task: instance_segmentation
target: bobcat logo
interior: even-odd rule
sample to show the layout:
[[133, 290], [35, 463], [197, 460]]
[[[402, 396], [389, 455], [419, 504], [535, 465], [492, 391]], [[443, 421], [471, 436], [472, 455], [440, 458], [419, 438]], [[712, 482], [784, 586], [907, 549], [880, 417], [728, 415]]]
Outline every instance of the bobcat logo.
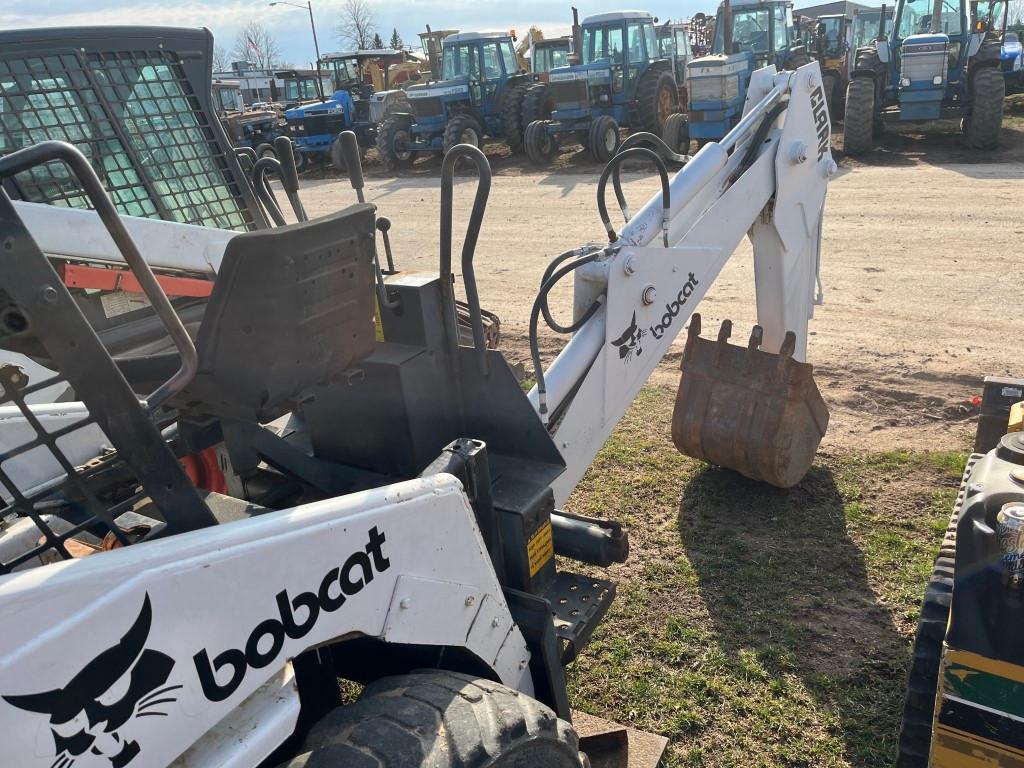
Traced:
[[610, 343], [618, 348], [619, 357], [627, 363], [630, 362], [634, 354], [638, 356], [642, 354], [642, 339], [646, 335], [647, 331], [638, 327], [636, 320], [636, 312], [634, 311], [630, 325], [622, 334], [619, 338]]
[[62, 688], [33, 694], [3, 695], [3, 699], [14, 706], [30, 712], [48, 715], [55, 746], [55, 759], [49, 768], [69, 768], [80, 761], [83, 768], [87, 765], [115, 768], [124, 768], [140, 754], [140, 745], [123, 734], [139, 717], [167, 716], [162, 706], [176, 701], [175, 693], [182, 685], [165, 685], [175, 664], [172, 658], [158, 651], [145, 648], [152, 619], [150, 600], [147, 594], [138, 617], [118, 643], [99, 654]]

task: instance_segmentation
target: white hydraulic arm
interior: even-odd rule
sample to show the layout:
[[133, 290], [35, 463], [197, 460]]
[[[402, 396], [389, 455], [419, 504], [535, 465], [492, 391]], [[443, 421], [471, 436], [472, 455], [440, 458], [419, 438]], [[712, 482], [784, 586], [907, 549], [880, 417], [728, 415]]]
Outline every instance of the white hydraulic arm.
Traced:
[[830, 150], [830, 125], [818, 65], [815, 61], [792, 73], [766, 68], [753, 73], [742, 120], [722, 141], [705, 145], [671, 180], [666, 249], [663, 244], [662, 193], [653, 196], [597, 259], [575, 270], [574, 318], [580, 318], [596, 301], [601, 303], [544, 373], [545, 395], [535, 386], [529, 397], [549, 426], [568, 468], [554, 485], [556, 504], [563, 504], [745, 235], [752, 239], [758, 324], [764, 328], [762, 350], [777, 353], [787, 330], [796, 333], [795, 359], [805, 360], [808, 322], [821, 298], [817, 280], [826, 185], [837, 169]]

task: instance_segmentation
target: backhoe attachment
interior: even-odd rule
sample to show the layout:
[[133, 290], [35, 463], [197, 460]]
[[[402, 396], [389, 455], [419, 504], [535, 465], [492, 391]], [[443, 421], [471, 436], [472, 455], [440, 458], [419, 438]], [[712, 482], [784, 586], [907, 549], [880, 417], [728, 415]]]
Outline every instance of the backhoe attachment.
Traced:
[[778, 355], [761, 349], [763, 330], [755, 324], [746, 348], [728, 343], [733, 325], [725, 319], [715, 340], [701, 338], [701, 318], [696, 313], [691, 321], [681, 367], [682, 372], [672, 420], [672, 439], [680, 453], [740, 472], [744, 476], [786, 489], [798, 483], [809, 469], [828, 424], [829, 411], [813, 379], [812, 365], [794, 360], [795, 334], [787, 332]]

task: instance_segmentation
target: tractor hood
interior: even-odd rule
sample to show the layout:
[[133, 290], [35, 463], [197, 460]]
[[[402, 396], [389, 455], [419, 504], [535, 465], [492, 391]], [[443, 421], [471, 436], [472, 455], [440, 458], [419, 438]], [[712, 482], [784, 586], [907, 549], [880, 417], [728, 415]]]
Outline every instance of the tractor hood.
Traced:
[[553, 68], [549, 74], [549, 82], [562, 82], [580, 80], [587, 80], [591, 83], [597, 84], [611, 81], [610, 59], [605, 58], [596, 60], [586, 65], [575, 65]]
[[288, 110], [285, 113], [286, 119], [299, 119], [309, 116], [327, 114], [351, 113], [353, 109], [353, 100], [351, 94], [343, 89], [334, 93], [331, 98], [323, 102], [318, 101], [306, 103]]
[[469, 95], [469, 78], [457, 78], [418, 85], [411, 86], [406, 90], [406, 95], [409, 100], [421, 98], [435, 98]]

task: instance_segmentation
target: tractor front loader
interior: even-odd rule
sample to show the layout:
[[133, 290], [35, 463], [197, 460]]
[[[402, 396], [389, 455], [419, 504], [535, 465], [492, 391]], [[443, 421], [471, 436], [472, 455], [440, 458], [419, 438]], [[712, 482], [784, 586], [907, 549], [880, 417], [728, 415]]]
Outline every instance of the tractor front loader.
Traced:
[[[0, 44], [4, 140], [11, 138], [7, 118], [30, 106], [41, 123], [91, 113], [82, 130], [114, 129], [108, 142], [25, 141], [0, 160], [0, 349], [36, 367], [0, 364], [0, 719], [2, 768], [164, 767], [584, 767], [588, 759], [571, 722], [564, 668], [584, 651], [615, 596], [614, 581], [561, 569], [555, 555], [601, 568], [626, 559], [629, 543], [620, 524], [562, 512], [569, 494], [744, 236], [752, 239], [759, 325], [750, 347], [780, 372], [773, 380], [752, 357], [754, 388], [733, 391], [767, 429], [781, 418], [765, 397], [789, 391], [790, 357], [802, 362], [813, 308], [826, 184], [834, 172], [817, 63], [781, 74], [768, 67], [753, 74], [748, 112], [722, 142], [709, 144], [671, 178], [660, 155], [641, 149], [657, 165], [663, 188], [617, 233], [602, 195], [597, 206], [609, 242], [582, 246], [556, 258], [546, 272], [530, 322], [538, 387], [525, 394], [500, 351], [488, 349], [473, 261], [492, 176], [477, 147], [454, 146], [442, 162], [439, 271], [386, 276], [375, 246], [380, 233], [390, 262], [389, 225], [363, 197], [356, 137], [346, 132], [343, 147], [359, 202], [313, 220], [304, 215], [289, 151], [254, 165], [279, 170], [297, 223], [285, 224], [263, 176], [254, 191], [232, 156], [215, 153], [186, 167], [231, 179], [217, 212], [238, 229], [196, 226], [125, 214], [125, 205], [168, 203], [172, 177], [156, 149], [179, 134], [154, 128], [154, 111], [167, 99], [165, 119], [202, 119], [213, 40], [205, 30], [119, 29], [83, 36], [80, 30], [41, 31], [29, 54]], [[104, 316], [69, 276], [83, 266], [111, 271], [146, 299], [138, 314]], [[477, 166], [478, 186], [458, 264], [453, 257], [454, 175], [461, 160]], [[546, 296], [570, 272], [576, 285], [572, 325], [556, 322]], [[573, 337], [549, 367], [539, 361], [539, 317]], [[182, 217], [198, 215], [219, 198], [191, 189], [182, 178]], [[454, 295], [459, 269], [472, 339], [462, 339]], [[138, 160], [136, 197], [125, 195], [119, 158]], [[682, 411], [706, 409], [705, 427], [715, 430], [714, 407], [683, 397]], [[602, 194], [620, 162], [638, 154], [627, 149], [612, 159], [599, 184]], [[363, 685], [356, 701], [339, 693], [339, 678]], [[778, 463], [799, 463], [792, 448], [777, 439]], [[211, 152], [223, 143], [216, 130], [205, 135]], [[708, 364], [702, 375], [735, 374]], [[49, 97], [28, 98], [41, 83]], [[212, 289], [195, 297], [202, 276]], [[722, 462], [751, 473], [741, 459]], [[55, 391], [61, 403], [38, 402]]]

